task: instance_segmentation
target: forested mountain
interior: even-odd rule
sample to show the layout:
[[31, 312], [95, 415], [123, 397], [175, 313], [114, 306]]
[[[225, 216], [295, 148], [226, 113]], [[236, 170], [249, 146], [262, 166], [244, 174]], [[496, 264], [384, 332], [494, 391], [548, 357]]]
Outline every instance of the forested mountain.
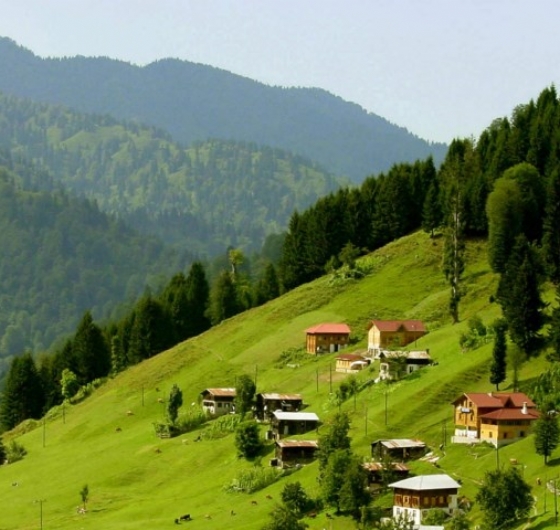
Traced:
[[111, 316], [120, 303], [135, 301], [148, 285], [160, 287], [172, 274], [185, 268], [192, 259], [191, 255], [168, 250], [158, 240], [136, 233], [121, 222], [101, 213], [94, 202], [74, 198], [65, 192], [23, 191], [13, 183], [23, 180], [32, 180], [33, 167], [21, 163], [13, 164], [0, 153], [0, 329], [0, 357], [18, 354], [28, 349], [38, 352], [49, 346], [52, 341], [69, 333], [85, 310], [90, 310], [98, 318]]
[[211, 138], [258, 143], [291, 151], [316, 161], [333, 173], [350, 177], [354, 182], [361, 182], [366, 175], [388, 170], [394, 163], [411, 162], [432, 155], [437, 165], [443, 159], [446, 149], [444, 144], [432, 144], [358, 106], [320, 89], [271, 87], [213, 67], [172, 59], [161, 60], [142, 67], [106, 58], [84, 58], [43, 59], [6, 38], [0, 38], [0, 90], [9, 94], [70, 106], [81, 112], [107, 114], [122, 119], [146, 123], [167, 130], [175, 140], [185, 145]]
[[101, 210], [117, 215], [139, 231], [157, 235], [166, 242], [179, 244], [190, 251], [202, 254], [216, 254], [231, 245], [259, 249], [267, 234], [284, 230], [293, 210], [307, 207], [320, 197], [339, 187], [341, 182], [308, 160], [281, 150], [249, 144], [212, 140], [194, 144], [187, 149], [171, 141], [169, 134], [157, 129], [128, 122], [120, 122], [109, 116], [79, 114], [64, 107], [39, 103], [0, 94], [0, 146], [8, 149], [14, 161], [23, 156], [48, 172], [18, 175], [22, 188], [51, 190], [61, 186], [69, 192], [95, 200]]

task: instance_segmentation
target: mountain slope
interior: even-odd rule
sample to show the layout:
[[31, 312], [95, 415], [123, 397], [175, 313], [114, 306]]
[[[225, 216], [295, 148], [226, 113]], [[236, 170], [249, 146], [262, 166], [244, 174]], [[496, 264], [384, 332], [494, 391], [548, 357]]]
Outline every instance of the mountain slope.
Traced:
[[223, 251], [229, 245], [259, 249], [267, 234], [284, 230], [294, 209], [302, 209], [341, 185], [341, 181], [308, 160], [285, 151], [244, 143], [213, 140], [194, 144], [187, 149], [172, 141], [167, 133], [150, 127], [118, 121], [108, 116], [78, 114], [60, 106], [36, 103], [28, 100], [0, 94], [0, 147], [8, 149], [14, 161], [22, 156], [48, 172], [50, 176], [33, 174], [19, 181], [24, 188], [53, 190], [61, 186], [75, 195], [83, 195], [94, 200], [103, 211], [117, 215], [141, 232], [159, 236], [168, 243], [177, 243], [193, 252], [212, 254]]
[[[20, 353], [26, 350], [43, 351], [53, 342], [72, 332], [82, 314], [89, 309], [99, 318], [108, 318], [119, 305], [136, 299], [148, 285], [159, 288], [159, 278], [166, 278], [185, 267], [194, 258], [186, 252], [180, 253], [167, 248], [158, 240], [139, 235], [121, 222], [100, 212], [96, 205], [83, 199], [76, 199], [63, 192], [23, 191], [13, 184], [18, 174], [2, 166], [5, 161], [0, 154], [0, 247], [2, 251], [0, 262], [0, 358]], [[28, 167], [27, 175], [33, 170]]]
[[[163, 401], [174, 382], [184, 391], [183, 416], [197, 408], [198, 393], [206, 387], [234, 386], [236, 376], [245, 373], [258, 377], [257, 391], [302, 392], [307, 406], [325, 422], [339, 409], [330, 394], [346, 376], [331, 371], [333, 355], [305, 356], [290, 368], [277, 362], [283, 351], [304, 346], [304, 329], [319, 322], [344, 321], [352, 326], [355, 349], [365, 347], [367, 321], [372, 318], [421, 318], [431, 331], [415, 347], [429, 348], [437, 363], [390, 387], [391, 393], [384, 399], [383, 390], [371, 385], [340, 407], [352, 417], [352, 450], [367, 459], [371, 442], [382, 437], [419, 437], [436, 450], [441, 442], [443, 425], [452, 433], [450, 400], [463, 391], [489, 391], [488, 370], [491, 344], [463, 354], [458, 343], [459, 334], [466, 329], [466, 320], [477, 313], [487, 324], [499, 314], [498, 306], [489, 302], [489, 295], [495, 291], [497, 278], [486, 263], [486, 244], [470, 241], [465, 279], [466, 295], [461, 306], [463, 322], [451, 327], [447, 313], [448, 290], [440, 269], [442, 243], [418, 232], [383, 248], [359, 262], [368, 275], [360, 281], [323, 278], [300, 287], [278, 299], [229, 320], [203, 334], [126, 371], [105, 385], [81, 404], [51, 412], [43, 430], [38, 422], [26, 435], [24, 427], [12, 434], [30, 451], [24, 460], [1, 469], [0, 495], [9, 501], [0, 516], [0, 524], [8, 530], [32, 527], [39, 510], [29, 499], [45, 499], [45, 521], [61, 530], [73, 527], [114, 529], [166, 527], [181, 513], [190, 513], [194, 524], [207, 528], [260, 529], [286, 481], [299, 480], [312, 496], [318, 495], [317, 464], [306, 466], [295, 474], [253, 495], [228, 493], [222, 488], [243, 470], [254, 466], [237, 457], [232, 436], [194, 441], [208, 429], [165, 440], [157, 439], [150, 424], [164, 417]], [[494, 452], [481, 447], [478, 460], [472, 460], [469, 447], [448, 447], [440, 462], [440, 472], [459, 473], [464, 480], [461, 494], [473, 499], [484, 470], [495, 468]], [[530, 439], [500, 450], [504, 462], [514, 456], [524, 460], [533, 452]], [[87, 515], [76, 514], [80, 488], [87, 482], [91, 491]], [[521, 380], [535, 376], [545, 366], [540, 358], [522, 369]], [[323, 512], [315, 519], [305, 519], [313, 530], [329, 525]], [[526, 478], [539, 476], [544, 470], [539, 458], [526, 471]], [[430, 464], [414, 463], [416, 472], [435, 472]], [[335, 524], [343, 530], [356, 527], [342, 517]], [[358, 375], [360, 381], [376, 376], [376, 369]], [[261, 461], [265, 467], [272, 456], [270, 449]]]
[[209, 66], [171, 59], [162, 60], [143, 67], [105, 58], [86, 58], [42, 59], [6, 38], [0, 38], [0, 91], [41, 101], [66, 105], [83, 112], [110, 114], [120, 119], [133, 120], [157, 126], [170, 132], [176, 141], [186, 144], [211, 138], [253, 142], [292, 151], [316, 161], [333, 173], [349, 177], [359, 183], [366, 175], [386, 171], [395, 163], [425, 159], [432, 153], [437, 164], [444, 158], [446, 147], [442, 144], [431, 144], [354, 104], [319, 89], [271, 87]]

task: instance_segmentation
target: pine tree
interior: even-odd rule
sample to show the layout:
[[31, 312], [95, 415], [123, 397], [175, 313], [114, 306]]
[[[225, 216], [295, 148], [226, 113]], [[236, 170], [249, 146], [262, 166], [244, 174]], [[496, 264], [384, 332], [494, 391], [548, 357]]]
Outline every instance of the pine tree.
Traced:
[[34, 361], [30, 353], [26, 353], [13, 359], [7, 376], [0, 408], [0, 423], [4, 429], [10, 430], [24, 420], [31, 418], [36, 419], [40, 418], [43, 410], [44, 398], [41, 380]]
[[505, 381], [506, 377], [506, 356], [507, 352], [506, 335], [507, 324], [502, 320], [498, 320], [493, 326], [495, 332], [492, 363], [490, 369], [490, 383], [495, 385], [497, 392], [499, 389], [499, 384]]
[[272, 263], [267, 263], [263, 276], [256, 284], [254, 300], [256, 306], [261, 305], [278, 297], [280, 293], [280, 288], [275, 267]]
[[541, 298], [540, 289], [540, 274], [541, 268], [536, 252], [528, 242], [525, 236], [521, 234], [516, 238], [516, 242], [506, 265], [504, 272], [500, 278], [497, 295], [497, 299], [502, 308], [503, 314], [507, 322], [510, 338], [529, 357], [536, 354], [542, 346], [542, 340], [540, 332], [545, 320], [543, 312], [545, 305]]
[[175, 424], [178, 416], [178, 409], [182, 406], [183, 402], [183, 395], [181, 389], [174, 383], [170, 392], [169, 399], [167, 405], [167, 410], [168, 418], [171, 424]]
[[77, 328], [76, 333], [72, 342], [72, 349], [77, 365], [77, 374], [81, 383], [86, 383], [105, 376], [109, 373], [111, 366], [110, 352], [105, 339], [101, 330], [94, 322], [90, 312], [87, 310]]
[[210, 321], [206, 315], [209, 303], [210, 289], [204, 267], [201, 262], [194, 262], [191, 266], [186, 280], [187, 286], [187, 301], [189, 313], [187, 322], [186, 337], [192, 337], [200, 334], [209, 329], [211, 325]]
[[230, 271], [223, 271], [220, 275], [211, 289], [210, 298], [209, 314], [211, 322], [215, 325], [224, 320], [233, 316], [241, 311], [241, 308], [238, 299], [236, 286], [232, 279]]
[[557, 413], [553, 410], [543, 410], [534, 425], [534, 434], [536, 453], [544, 457], [544, 464], [548, 465], [548, 459], [556, 448], [560, 442], [560, 428], [557, 419]]
[[431, 183], [425, 199], [422, 211], [422, 228], [425, 232], [429, 233], [431, 238], [433, 238], [435, 230], [439, 228], [443, 221], [443, 216], [440, 201], [440, 193], [437, 179], [434, 179]]
[[543, 238], [542, 242], [543, 254], [548, 275], [551, 281], [556, 285], [560, 285], [560, 181], [560, 170], [555, 169], [550, 177], [548, 187], [547, 196], [547, 200], [543, 225]]

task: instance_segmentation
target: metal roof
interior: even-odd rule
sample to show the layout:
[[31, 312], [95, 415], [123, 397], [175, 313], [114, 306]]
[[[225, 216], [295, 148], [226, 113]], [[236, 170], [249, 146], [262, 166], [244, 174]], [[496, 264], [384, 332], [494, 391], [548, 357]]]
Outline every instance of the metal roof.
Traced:
[[229, 397], [235, 397], [236, 395], [236, 389], [234, 388], [208, 388], [201, 392], [201, 394], [209, 393], [210, 394], [214, 396]]
[[315, 413], [309, 412], [290, 412], [276, 411], [272, 413], [278, 420], [299, 421], [319, 421], [319, 417]]
[[276, 445], [283, 447], [303, 447], [318, 448], [318, 441], [302, 440], [277, 440]]
[[373, 445], [379, 443], [386, 447], [390, 449], [423, 448], [426, 446], [425, 443], [419, 440], [405, 439], [386, 439], [382, 440], [377, 440], [371, 443]]
[[453, 479], [449, 475], [443, 474], [438, 474], [436, 475], [421, 475], [405, 479], [389, 484], [389, 487], [419, 491], [446, 489], [457, 489], [461, 487], [460, 484]]
[[302, 400], [302, 395], [294, 393], [295, 394], [285, 393], [260, 393], [259, 395], [265, 400], [282, 400], [286, 401], [295, 400]]

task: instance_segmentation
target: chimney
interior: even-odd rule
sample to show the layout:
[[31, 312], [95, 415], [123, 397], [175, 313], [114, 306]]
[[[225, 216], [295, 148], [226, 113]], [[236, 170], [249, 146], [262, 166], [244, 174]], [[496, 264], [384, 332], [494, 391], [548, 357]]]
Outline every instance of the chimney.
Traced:
[[523, 405], [521, 411], [522, 414], [528, 414], [527, 403], [528, 402], [523, 402]]

